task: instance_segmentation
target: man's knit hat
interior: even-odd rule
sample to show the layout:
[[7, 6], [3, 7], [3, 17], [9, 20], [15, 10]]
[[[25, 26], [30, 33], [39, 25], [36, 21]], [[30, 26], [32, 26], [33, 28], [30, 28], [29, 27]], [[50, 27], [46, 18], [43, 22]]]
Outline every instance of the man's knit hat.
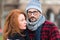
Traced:
[[25, 11], [30, 10], [28, 9], [32, 8], [39, 10], [42, 14], [41, 3], [38, 1], [40, 0], [31, 0], [28, 4]]

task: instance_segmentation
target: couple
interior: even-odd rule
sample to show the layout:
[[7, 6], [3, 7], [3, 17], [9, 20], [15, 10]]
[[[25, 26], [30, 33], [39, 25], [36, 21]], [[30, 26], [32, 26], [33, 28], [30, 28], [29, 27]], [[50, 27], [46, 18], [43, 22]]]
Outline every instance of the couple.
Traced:
[[[6, 20], [3, 33], [3, 40], [60, 40], [60, 36], [57, 26], [55, 26], [55, 24], [46, 20], [44, 16], [42, 14], [41, 4], [40, 4], [39, 0], [31, 0], [27, 6], [25, 11], [26, 13], [26, 14], [20, 10], [18, 9], [12, 10], [7, 17]], [[26, 15], [27, 15], [27, 16], [26, 17]]]

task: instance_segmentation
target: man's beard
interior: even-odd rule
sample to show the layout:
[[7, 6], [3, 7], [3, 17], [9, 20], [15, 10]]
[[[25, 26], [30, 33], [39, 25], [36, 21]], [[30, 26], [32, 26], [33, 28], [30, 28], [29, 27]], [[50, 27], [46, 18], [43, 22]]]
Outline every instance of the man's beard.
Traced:
[[30, 23], [31, 22], [35, 22], [37, 19], [34, 17], [30, 17], [32, 18], [29, 18]]

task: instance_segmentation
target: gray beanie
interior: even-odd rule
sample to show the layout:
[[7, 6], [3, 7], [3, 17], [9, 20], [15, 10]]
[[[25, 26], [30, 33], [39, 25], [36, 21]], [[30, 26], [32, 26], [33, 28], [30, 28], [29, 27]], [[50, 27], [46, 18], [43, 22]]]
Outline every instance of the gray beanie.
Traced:
[[31, 8], [34, 8], [38, 10], [42, 13], [41, 4], [39, 1], [40, 0], [31, 0], [28, 4], [25, 10], [26, 11]]

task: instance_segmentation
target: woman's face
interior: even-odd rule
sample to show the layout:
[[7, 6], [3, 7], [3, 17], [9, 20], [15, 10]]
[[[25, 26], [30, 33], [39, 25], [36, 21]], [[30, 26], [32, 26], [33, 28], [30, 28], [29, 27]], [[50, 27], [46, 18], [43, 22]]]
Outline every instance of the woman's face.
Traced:
[[27, 23], [24, 15], [22, 14], [21, 13], [18, 17], [19, 27], [21, 30], [25, 30], [26, 28], [26, 23]]

